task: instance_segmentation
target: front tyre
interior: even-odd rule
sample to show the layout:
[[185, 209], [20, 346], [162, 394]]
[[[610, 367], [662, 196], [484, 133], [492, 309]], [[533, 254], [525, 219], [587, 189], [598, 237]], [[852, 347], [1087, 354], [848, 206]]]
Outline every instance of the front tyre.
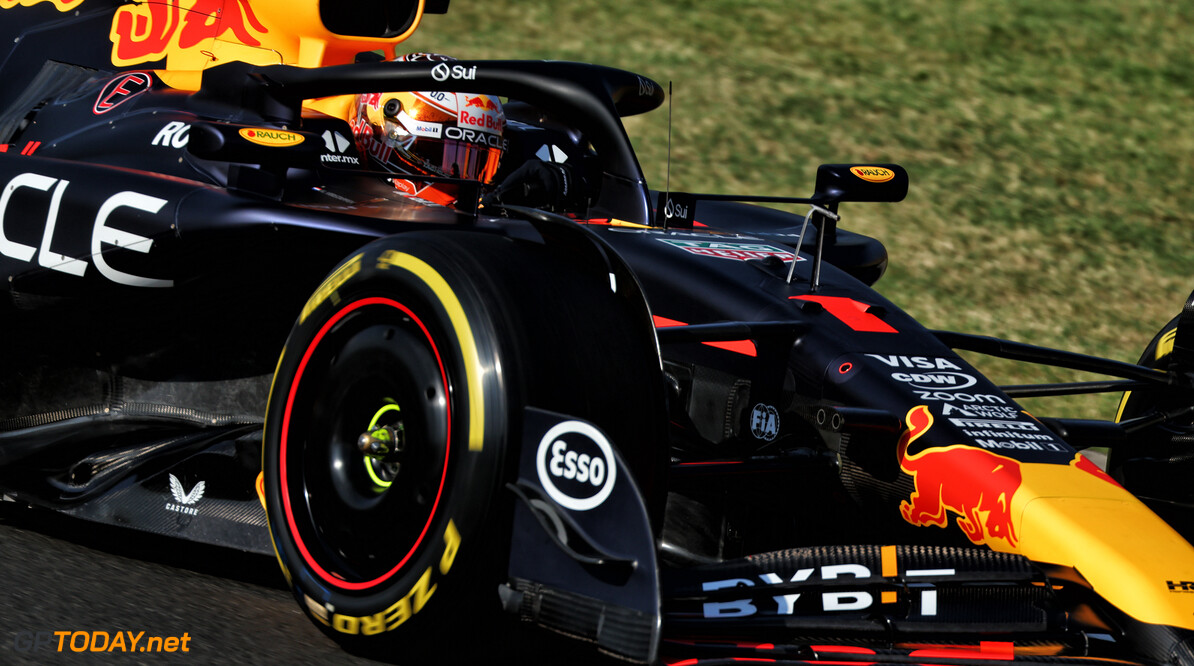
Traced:
[[310, 298], [287, 342], [274, 379], [267, 415], [263, 462], [270, 529], [280, 563], [302, 608], [331, 636], [352, 651], [396, 657], [427, 658], [444, 629], [477, 612], [497, 611], [496, 582], [506, 562], [492, 511], [504, 469], [507, 399], [493, 317], [479, 286], [450, 244], [432, 235], [375, 241], [341, 264]]
[[[1126, 445], [1113, 447], [1109, 454], [1107, 471], [1127, 489], [1142, 500], [1188, 540], [1194, 542], [1194, 489], [1189, 480], [1194, 471], [1194, 416], [1187, 411], [1194, 402], [1194, 394], [1176, 387], [1159, 387], [1128, 391], [1122, 398], [1116, 420], [1122, 421], [1164, 413], [1178, 415], [1148, 428]], [[1144, 351], [1138, 363], [1143, 366], [1164, 370], [1169, 369], [1178, 363], [1174, 353], [1174, 345], [1181, 316], [1174, 318], [1159, 331]]]

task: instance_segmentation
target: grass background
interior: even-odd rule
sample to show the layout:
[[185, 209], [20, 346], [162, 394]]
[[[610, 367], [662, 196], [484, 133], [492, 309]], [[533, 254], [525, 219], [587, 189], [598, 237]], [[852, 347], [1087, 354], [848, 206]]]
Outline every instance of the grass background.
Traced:
[[[538, 58], [587, 61], [624, 68], [673, 85], [671, 187], [681, 191], [811, 195], [816, 165], [825, 162], [895, 162], [906, 166], [911, 178], [910, 196], [900, 204], [846, 204], [843, 227], [880, 238], [890, 251], [891, 268], [877, 287], [889, 298], [931, 327], [987, 334], [1132, 361], [1194, 288], [1194, 99], [1194, 3], [1148, 0], [1125, 3], [1109, 0], [836, 0], [829, 2], [697, 0], [453, 0], [448, 15], [428, 17], [400, 51], [430, 50], [465, 58]], [[650, 184], [662, 188], [666, 176], [668, 119], [664, 109], [625, 121]], [[1102, 418], [1113, 416], [1117, 395], [1028, 402], [1037, 413]], [[999, 383], [1022, 383], [1094, 377], [970, 357]]]

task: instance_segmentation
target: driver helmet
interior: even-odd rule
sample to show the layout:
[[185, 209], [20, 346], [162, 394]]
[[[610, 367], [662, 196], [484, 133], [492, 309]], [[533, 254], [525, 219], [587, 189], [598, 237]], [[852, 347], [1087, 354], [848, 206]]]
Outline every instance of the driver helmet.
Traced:
[[[505, 145], [503, 137], [505, 118], [500, 100], [495, 96], [471, 93], [427, 91], [358, 94], [350, 111], [350, 123], [360, 151], [384, 170], [401, 174], [464, 178], [490, 184], [496, 175]], [[433, 54], [411, 54], [400, 57], [398, 61], [452, 61], [450, 57]]]

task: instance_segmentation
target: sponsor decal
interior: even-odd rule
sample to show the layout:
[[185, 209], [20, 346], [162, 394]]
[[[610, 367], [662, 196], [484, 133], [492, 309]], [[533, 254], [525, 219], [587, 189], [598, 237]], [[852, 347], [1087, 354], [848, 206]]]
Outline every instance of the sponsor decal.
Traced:
[[939, 370], [959, 370], [963, 369], [946, 358], [917, 356], [866, 354], [868, 356], [877, 360], [892, 368], [934, 369]]
[[194, 505], [198, 503], [205, 493], [205, 481], [200, 481], [189, 491], [185, 491], [181, 482], [174, 474], [169, 474], [169, 485], [171, 494], [176, 502], [172, 503], [168, 502], [164, 507], [170, 511], [195, 516], [198, 512]]
[[156, 146], [171, 147], [180, 149], [185, 147], [189, 140], [189, 136], [190, 124], [177, 121], [173, 121], [164, 126], [155, 136], [151, 143], [152, 146]]
[[1194, 593], [1194, 581], [1181, 581], [1167, 580], [1166, 582], [1168, 589], [1171, 593]]
[[459, 94], [457, 105], [458, 109], [457, 120], [459, 126], [492, 133], [502, 133], [504, 125], [504, 119], [499, 106], [486, 96], [472, 96], [465, 94]]
[[476, 77], [476, 66], [469, 67], [465, 67], [461, 65], [455, 65], [449, 66], [446, 62], [441, 62], [432, 68], [431, 73], [432, 78], [438, 82], [443, 82], [450, 79], [455, 80], [474, 80]]
[[345, 154], [354, 143], [339, 132], [328, 130], [322, 134], [326, 148], [329, 152], [321, 155], [321, 162], [333, 164], [350, 164], [358, 167], [360, 163], [359, 157]]
[[642, 76], [638, 76], [638, 87], [640, 96], [651, 96], [655, 94], [656, 85], [653, 81]]
[[934, 371], [922, 373], [905, 373], [901, 372], [891, 373], [891, 377], [897, 381], [908, 384], [914, 388], [921, 389], [932, 389], [955, 390], [974, 386], [977, 382], [976, 378], [965, 373], [946, 371]]
[[868, 182], [879, 183], [890, 181], [895, 177], [895, 171], [883, 167], [869, 166], [854, 166], [849, 169], [855, 176]]
[[469, 128], [453, 127], [445, 127], [442, 134], [445, 138], [485, 145], [494, 148], [505, 150], [506, 141], [498, 134], [496, 134], [489, 130], [482, 130]]
[[[700, 256], [739, 261], [759, 260], [774, 256], [784, 261], [792, 261], [794, 256], [791, 251], [764, 244], [723, 241], [693, 240], [684, 240], [668, 238], [658, 238], [661, 242], [693, 254]], [[804, 257], [796, 257], [796, 261], [805, 261]]]
[[1022, 431], [1039, 432], [1040, 428], [1035, 423], [1027, 421], [1012, 421], [979, 419], [949, 418], [950, 422], [957, 426], [964, 428], [983, 428], [1007, 430]]
[[463, 97], [465, 101], [464, 108], [477, 108], [483, 110], [496, 111], [500, 110], [497, 104], [486, 96], [470, 96], [466, 94]]
[[93, 107], [93, 112], [97, 115], [106, 113], [127, 101], [149, 90], [152, 85], [152, 78], [148, 72], [131, 72], [114, 77], [104, 87], [99, 94]]
[[61, 12], [66, 12], [76, 7], [81, 4], [84, 0], [0, 0], [0, 9], [11, 9], [18, 6], [28, 7], [48, 2], [54, 5], [55, 9]]
[[209, 40], [220, 39], [255, 47], [261, 45], [260, 37], [269, 32], [254, 13], [248, 0], [140, 0], [117, 8], [109, 34], [113, 45], [111, 60], [114, 65], [125, 66], [160, 60], [175, 51], [193, 48]]
[[1007, 400], [997, 394], [973, 394], [969, 393], [913, 389], [919, 400], [946, 402], [958, 402], [966, 404], [968, 409], [970, 404], [1002, 405], [1007, 404]]
[[547, 431], [539, 443], [536, 462], [538, 475], [541, 484], [550, 497], [562, 506], [575, 511], [585, 511], [598, 507], [609, 497], [615, 484], [617, 468], [611, 445], [602, 433], [592, 425], [574, 420], [557, 424]]
[[[709, 592], [726, 589], [753, 588], [765, 591], [768, 586], [781, 586], [807, 582], [813, 583], [822, 582], [824, 586], [837, 590], [816, 593], [793, 593], [770, 596], [775, 608], [770, 612], [776, 615], [795, 615], [799, 605], [804, 612], [839, 612], [864, 610], [880, 604], [895, 603], [890, 592], [883, 592], [878, 600], [871, 592], [864, 590], [850, 590], [847, 581], [852, 579], [862, 585], [882, 584], [884, 577], [894, 577], [897, 572], [884, 572], [882, 576], [877, 576], [864, 564], [844, 563], [801, 568], [789, 577], [773, 573], [763, 573], [750, 578], [745, 577], [709, 581], [701, 584], [702, 591]], [[757, 603], [765, 598], [761, 597], [703, 603], [703, 617], [708, 618], [725, 618], [748, 617], [761, 613]], [[915, 586], [915, 592], [909, 592], [915, 601], [915, 612], [922, 616], [934, 616], [938, 614], [936, 589], [926, 582]], [[957, 575], [954, 568], [940, 569], [908, 569], [903, 572], [904, 578], [947, 577]]]
[[669, 220], [674, 218], [687, 219], [689, 215], [689, 206], [683, 205], [677, 202], [674, 198], [668, 197], [664, 207], [664, 215]]
[[[0, 255], [24, 262], [36, 261], [42, 267], [80, 277], [84, 276], [89, 266], [86, 259], [70, 257], [52, 250], [62, 199], [71, 182], [33, 173], [24, 173], [16, 176], [6, 184], [0, 197]], [[165, 206], [167, 200], [131, 191], [123, 191], [110, 196], [98, 209], [94, 218], [90, 243], [90, 256], [96, 268], [105, 278], [120, 284], [144, 287], [172, 287], [173, 281], [142, 277], [113, 268], [108, 262], [109, 255], [104, 249], [113, 246], [141, 253], [150, 253], [154, 240], [110, 225], [111, 219], [118, 210], [127, 208], [155, 215]], [[45, 225], [40, 246], [27, 245], [9, 238], [5, 231], [8, 207], [14, 194], [22, 189], [50, 192]], [[18, 213], [23, 217], [32, 213], [26, 203]]]
[[304, 140], [303, 136], [294, 132], [265, 128], [245, 128], [238, 131], [240, 136], [256, 144], [269, 147], [287, 147], [301, 144]]
[[998, 539], [1013, 548], [1018, 542], [1010, 510], [1014, 495], [1022, 483], [1020, 463], [1016, 460], [992, 453], [986, 450], [964, 445], [928, 448], [913, 455], [907, 453], [909, 445], [932, 427], [934, 420], [926, 405], [919, 405], [909, 410], [905, 418], [907, 428], [897, 446], [900, 469], [913, 477], [914, 489], [908, 500], [900, 502], [900, 513], [912, 525], [946, 527], [950, 513], [956, 515], [955, 523], [972, 543], [979, 545]]
[[962, 433], [971, 438], [974, 443], [986, 449], [1010, 449], [1044, 451], [1061, 451], [1065, 450], [1054, 436], [1046, 432], [1034, 421], [950, 417], [950, 422], [962, 429]]
[[779, 433], [780, 421], [778, 410], [772, 406], [759, 403], [754, 406], [750, 419], [751, 434], [757, 439], [769, 442], [775, 440]]
[[1015, 420], [1019, 418], [1021, 413], [1018, 407], [1009, 405], [968, 404], [959, 406], [947, 403], [943, 405], [941, 412], [943, 416], [957, 415], [963, 417], [1010, 420]]
[[568, 154], [558, 146], [553, 144], [544, 144], [535, 152], [535, 156], [543, 162], [565, 163], [568, 159]]

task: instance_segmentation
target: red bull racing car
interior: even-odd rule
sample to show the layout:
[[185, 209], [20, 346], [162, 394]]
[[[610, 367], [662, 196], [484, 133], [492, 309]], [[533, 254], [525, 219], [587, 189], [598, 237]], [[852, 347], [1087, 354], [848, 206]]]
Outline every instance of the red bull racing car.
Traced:
[[[620, 118], [658, 108], [665, 94], [652, 79], [603, 66], [535, 61], [378, 60], [370, 50], [393, 47], [447, 1], [315, 2], [37, 0], [0, 3], [0, 291], [0, 495], [86, 519], [276, 556], [303, 612], [349, 650], [409, 664], [471, 658], [457, 634], [482, 635], [489, 659], [512, 625], [576, 639], [567, 661], [613, 658], [638, 663], [1194, 664], [1194, 457], [1194, 300], [1169, 324], [1134, 365], [969, 334], [927, 330], [874, 289], [888, 262], [880, 241], [841, 228], [842, 203], [900, 201], [909, 178], [898, 164], [824, 164], [810, 197], [706, 195], [649, 190]], [[485, 182], [454, 171], [402, 180], [378, 166], [388, 154], [360, 137], [370, 113], [410, 123], [379, 92], [458, 102], [445, 125], [417, 125], [420, 136], [454, 141], [493, 178]], [[997, 387], [958, 354], [958, 350], [1099, 373], [1107, 380], [1066, 385]], [[1077, 420], [1025, 413], [1016, 398], [1125, 390], [1115, 420]], [[506, 186], [522, 166], [571, 178], [568, 205], [521, 202]], [[808, 205], [805, 217], [761, 206], [769, 202]], [[1081, 453], [1092, 446], [1110, 449], [1105, 469]]]

